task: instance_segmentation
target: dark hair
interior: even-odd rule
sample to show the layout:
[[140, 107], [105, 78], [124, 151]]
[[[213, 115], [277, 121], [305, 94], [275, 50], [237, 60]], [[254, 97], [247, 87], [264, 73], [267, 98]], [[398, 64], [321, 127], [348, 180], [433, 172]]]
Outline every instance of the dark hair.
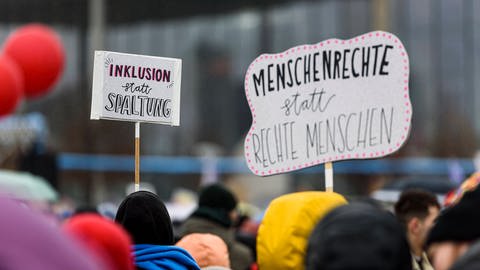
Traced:
[[411, 257], [406, 236], [398, 222], [391, 213], [380, 209], [372, 204], [354, 203], [338, 207], [325, 216], [316, 226], [309, 239], [305, 258], [306, 270], [385, 270], [407, 270], [412, 269]]
[[433, 206], [439, 209], [441, 208], [436, 196], [432, 193], [424, 190], [413, 189], [402, 192], [399, 199], [395, 205], [395, 214], [402, 225], [405, 227], [412, 218], [416, 218], [423, 219], [427, 217], [429, 213], [429, 208]]

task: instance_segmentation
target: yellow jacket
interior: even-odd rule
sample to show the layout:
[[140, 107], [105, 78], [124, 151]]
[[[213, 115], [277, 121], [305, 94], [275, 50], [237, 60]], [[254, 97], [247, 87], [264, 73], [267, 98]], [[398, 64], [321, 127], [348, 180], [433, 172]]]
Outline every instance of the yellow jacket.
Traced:
[[328, 212], [334, 208], [347, 203], [345, 199], [342, 195], [332, 192], [309, 191], [289, 194], [278, 197], [270, 203], [259, 229], [257, 239], [257, 251], [258, 265], [260, 270], [301, 270], [305, 268], [304, 260], [308, 239], [315, 226]]

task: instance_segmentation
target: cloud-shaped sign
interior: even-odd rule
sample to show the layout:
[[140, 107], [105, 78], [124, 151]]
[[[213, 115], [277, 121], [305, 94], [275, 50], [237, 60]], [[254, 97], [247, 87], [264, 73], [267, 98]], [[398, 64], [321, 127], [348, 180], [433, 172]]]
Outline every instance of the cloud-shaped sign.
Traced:
[[405, 142], [410, 132], [412, 109], [409, 94], [409, 61], [407, 53], [401, 41], [394, 34], [378, 31], [368, 33], [348, 40], [330, 39], [316, 44], [298, 46], [277, 54], [262, 54], [251, 63], [245, 77], [245, 91], [252, 115], [252, 125], [245, 139], [245, 156], [248, 166], [253, 173], [264, 176], [292, 171], [328, 162], [350, 159], [362, 159], [383, 157], [397, 151]]

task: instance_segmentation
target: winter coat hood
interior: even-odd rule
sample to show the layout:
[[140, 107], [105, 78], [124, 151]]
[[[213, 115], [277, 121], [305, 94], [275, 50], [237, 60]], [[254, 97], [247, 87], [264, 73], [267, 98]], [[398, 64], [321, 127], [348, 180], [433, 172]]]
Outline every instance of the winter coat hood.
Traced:
[[304, 259], [306, 252], [307, 242], [311, 232], [319, 220], [332, 209], [336, 207], [348, 203], [342, 195], [331, 192], [308, 191], [289, 194], [281, 196], [272, 201], [267, 209], [264, 217], [259, 229], [257, 240], [257, 253], [259, 269], [264, 270], [299, 270], [304, 269]]
[[174, 246], [166, 246], [143, 244], [134, 245], [134, 253], [136, 266], [146, 270], [201, 270], [190, 254], [182, 248]]
[[164, 204], [156, 194], [146, 191], [139, 191], [128, 195], [120, 205], [115, 218], [115, 221], [119, 223], [129, 232], [133, 239], [134, 244], [174, 245], [174, 241], [173, 228], [169, 214]]

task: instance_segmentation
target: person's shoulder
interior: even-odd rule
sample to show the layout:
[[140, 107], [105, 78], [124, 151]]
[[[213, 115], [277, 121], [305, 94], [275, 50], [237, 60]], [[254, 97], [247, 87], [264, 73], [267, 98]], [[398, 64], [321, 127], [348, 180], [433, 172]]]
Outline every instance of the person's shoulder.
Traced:
[[246, 257], [252, 257], [252, 255], [250, 249], [245, 245], [244, 244], [237, 241], [234, 241], [231, 246], [230, 253], [234, 252], [240, 254], [241, 254]]
[[220, 229], [220, 226], [209, 220], [204, 218], [192, 216], [185, 220], [181, 227], [184, 229], [193, 229], [198, 230], [198, 229], [202, 230], [203, 229], [208, 230], [219, 227]]
[[181, 237], [193, 233], [210, 233], [218, 236], [230, 246], [234, 240], [234, 236], [232, 231], [204, 218], [196, 217], [189, 217], [182, 225], [180, 231]]

